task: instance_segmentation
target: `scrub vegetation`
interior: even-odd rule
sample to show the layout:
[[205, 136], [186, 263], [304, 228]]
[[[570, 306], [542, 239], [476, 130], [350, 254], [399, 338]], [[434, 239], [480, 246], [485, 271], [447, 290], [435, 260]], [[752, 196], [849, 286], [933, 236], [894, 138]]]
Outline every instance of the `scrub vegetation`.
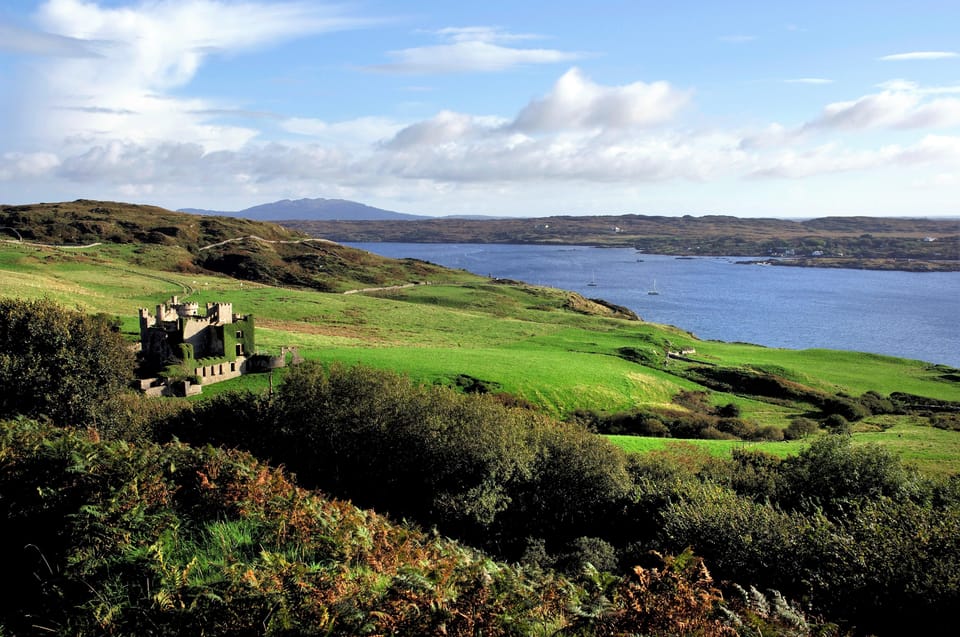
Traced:
[[[132, 241], [69, 249], [14, 242], [0, 245], [0, 390], [0, 517], [13, 554], [7, 576], [17, 589], [0, 604], [0, 634], [238, 634], [734, 635], [893, 634], [946, 631], [960, 596], [960, 372], [944, 366], [849, 352], [781, 350], [700, 340], [681, 329], [647, 323], [613, 305], [550, 289], [362, 255], [329, 283], [341, 292], [364, 278], [388, 284], [357, 294], [321, 293], [319, 283], [288, 284], [257, 271], [244, 281], [205, 269], [196, 247], [139, 240], [130, 226]], [[258, 347], [298, 346], [305, 363], [208, 387], [195, 399], [148, 399], [124, 388], [134, 369], [129, 344], [137, 335], [136, 306], [152, 306], [175, 293], [198, 302], [226, 300], [256, 316]], [[267, 237], [270, 226], [237, 229]], [[138, 207], [122, 219], [131, 224], [145, 212]]]

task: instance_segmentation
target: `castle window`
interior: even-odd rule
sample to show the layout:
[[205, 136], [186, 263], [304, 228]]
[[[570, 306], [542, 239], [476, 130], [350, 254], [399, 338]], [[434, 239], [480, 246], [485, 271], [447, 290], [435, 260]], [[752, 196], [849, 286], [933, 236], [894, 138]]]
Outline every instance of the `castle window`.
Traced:
[[237, 330], [236, 333], [236, 338], [241, 339], [239, 338], [243, 338], [243, 331], [241, 330]]
[[242, 356], [243, 354], [243, 347], [242, 343], [237, 343], [236, 346], [236, 355], [238, 356]]

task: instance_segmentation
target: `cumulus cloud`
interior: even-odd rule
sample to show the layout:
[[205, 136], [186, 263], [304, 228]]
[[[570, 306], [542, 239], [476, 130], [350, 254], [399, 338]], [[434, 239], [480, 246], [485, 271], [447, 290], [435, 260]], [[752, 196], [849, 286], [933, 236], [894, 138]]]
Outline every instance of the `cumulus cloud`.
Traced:
[[899, 91], [883, 91], [885, 92], [865, 96], [853, 101], [838, 102], [827, 105], [820, 116], [809, 124], [808, 128], [841, 129], [851, 130], [894, 125], [901, 121], [909, 113], [915, 110], [919, 103], [919, 97], [911, 93]]
[[919, 51], [915, 52], [910, 52], [888, 55], [878, 58], [883, 61], [904, 61], [948, 59], [960, 56], [957, 52], [949, 51]]
[[653, 126], [669, 121], [690, 101], [689, 91], [678, 90], [666, 82], [638, 82], [621, 86], [605, 86], [594, 83], [575, 67], [567, 72], [558, 80], [549, 94], [532, 102], [523, 109], [511, 125], [513, 129], [528, 132], [574, 128], [591, 128], [616, 129]]
[[928, 96], [955, 92], [955, 87], [946, 87], [923, 89], [912, 83], [901, 81], [885, 83], [883, 92], [864, 96], [856, 100], [832, 103], [826, 106], [820, 116], [803, 126], [807, 130], [859, 130], [877, 128], [898, 128], [903, 129], [944, 127], [960, 125], [960, 99], [945, 97], [929, 100]]
[[445, 110], [430, 119], [413, 124], [402, 129], [391, 139], [384, 144], [385, 148], [398, 149], [408, 149], [418, 147], [443, 145], [495, 132], [498, 127], [502, 126], [505, 122], [498, 118], [472, 116]]
[[444, 40], [441, 44], [391, 51], [387, 54], [393, 61], [389, 63], [365, 67], [370, 70], [394, 73], [421, 74], [501, 71], [517, 66], [566, 62], [584, 57], [583, 53], [540, 48], [518, 48], [504, 45], [504, 43], [538, 38], [531, 34], [513, 34], [494, 27], [476, 27], [454, 28], [440, 29], [434, 34]]
[[595, 83], [575, 69], [563, 75], [549, 93], [523, 107], [513, 119], [442, 111], [433, 117], [401, 127], [389, 119], [368, 118], [339, 122], [305, 118], [284, 119], [280, 126], [307, 138], [306, 143], [257, 143], [253, 140], [234, 148], [213, 148], [206, 144], [117, 140], [94, 144], [65, 158], [56, 169], [59, 176], [77, 182], [102, 181], [136, 193], [151, 185], [178, 184], [187, 188], [229, 179], [243, 189], [265, 184], [292, 184], [308, 182], [350, 185], [429, 182], [439, 184], [508, 183], [586, 180], [611, 183], [624, 181], [647, 182], [674, 179], [703, 179], [728, 171], [747, 156], [732, 137], [718, 134], [690, 134], [653, 127], [670, 119], [688, 100], [688, 94], [663, 83], [606, 86]]

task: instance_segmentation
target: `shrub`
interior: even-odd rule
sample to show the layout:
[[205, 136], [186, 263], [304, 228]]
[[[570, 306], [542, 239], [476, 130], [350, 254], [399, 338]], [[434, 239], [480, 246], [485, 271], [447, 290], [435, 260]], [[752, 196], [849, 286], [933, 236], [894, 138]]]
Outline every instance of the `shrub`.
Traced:
[[872, 414], [886, 414], [895, 413], [897, 409], [892, 400], [881, 395], [877, 392], [873, 391], [868, 391], [858, 398], [858, 402]]
[[98, 423], [109, 400], [121, 392], [133, 375], [133, 354], [111, 321], [66, 309], [48, 300], [33, 301], [1, 299], [0, 307], [0, 413], [47, 416], [62, 424], [88, 426]]
[[715, 410], [717, 415], [723, 418], [739, 418], [741, 414], [741, 409], [736, 403], [729, 403]]
[[798, 416], [793, 418], [784, 432], [784, 438], [788, 440], [796, 440], [803, 439], [815, 433], [819, 427], [818, 423], [813, 419]]
[[848, 397], [838, 396], [831, 396], [823, 399], [820, 403], [820, 407], [825, 414], [829, 417], [836, 416], [840, 416], [849, 421], [858, 421], [870, 415], [870, 410], [862, 404]]
[[916, 472], [903, 466], [898, 458], [885, 448], [875, 445], [853, 445], [850, 436], [820, 436], [796, 456], [789, 457], [783, 461], [777, 500], [782, 505], [790, 507], [821, 508], [830, 513], [848, 509], [851, 504], [880, 497], [904, 498], [915, 492], [920, 481]]
[[839, 435], [849, 435], [852, 431], [851, 425], [845, 417], [840, 414], [834, 413], [825, 418], [823, 422], [824, 427], [828, 429], [832, 434]]

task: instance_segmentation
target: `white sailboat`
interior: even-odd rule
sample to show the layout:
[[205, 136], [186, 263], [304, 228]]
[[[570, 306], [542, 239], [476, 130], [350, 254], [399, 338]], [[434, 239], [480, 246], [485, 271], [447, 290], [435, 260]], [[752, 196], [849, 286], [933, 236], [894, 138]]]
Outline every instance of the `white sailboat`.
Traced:
[[654, 278], [652, 287], [648, 290], [648, 295], [659, 295], [660, 293], [657, 288], [656, 285], [656, 281]]

